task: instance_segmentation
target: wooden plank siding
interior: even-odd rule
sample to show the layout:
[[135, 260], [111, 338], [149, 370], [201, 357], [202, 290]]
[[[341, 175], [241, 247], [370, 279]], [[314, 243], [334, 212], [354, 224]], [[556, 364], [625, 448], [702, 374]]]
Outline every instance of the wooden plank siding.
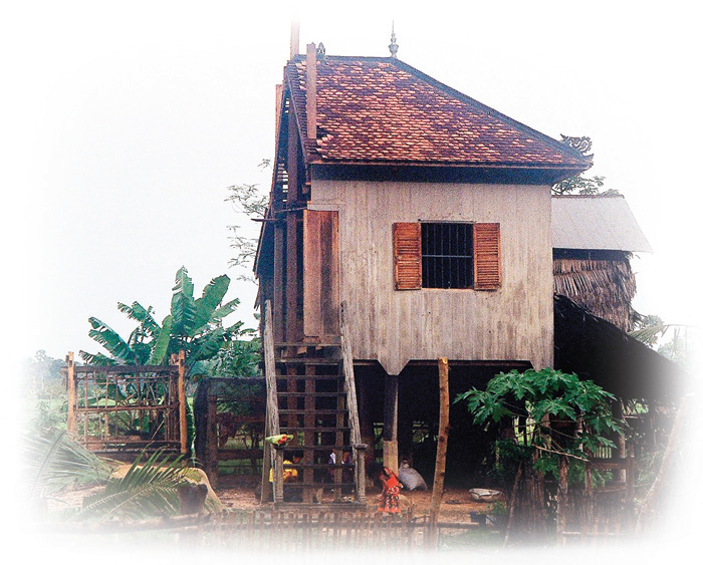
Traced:
[[339, 335], [340, 322], [339, 317], [339, 286], [338, 281], [339, 271], [338, 248], [338, 214], [334, 211], [319, 211], [305, 210], [304, 215], [304, 250], [303, 254], [304, 272], [304, 332], [306, 337], [318, 337], [323, 343], [328, 338]]
[[[354, 358], [358, 360], [378, 360], [389, 374], [398, 374], [409, 360], [434, 360], [442, 356], [454, 360], [524, 360], [539, 368], [552, 364], [553, 333], [551, 216], [550, 191], [547, 185], [500, 185], [313, 180], [309, 209], [337, 211], [339, 215], [339, 298], [347, 304], [348, 325]], [[393, 242], [393, 223], [457, 221], [500, 224], [500, 288], [491, 291], [427, 289], [400, 291], [395, 289]]]

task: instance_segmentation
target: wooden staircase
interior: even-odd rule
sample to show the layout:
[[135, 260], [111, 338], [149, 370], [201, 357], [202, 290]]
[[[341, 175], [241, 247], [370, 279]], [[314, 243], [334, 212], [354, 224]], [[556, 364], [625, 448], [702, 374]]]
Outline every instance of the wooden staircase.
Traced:
[[[270, 447], [264, 455], [266, 463], [273, 465], [273, 485], [262, 485], [272, 487], [274, 505], [327, 504], [365, 504], [364, 450], [367, 446], [361, 444], [351, 353], [345, 345], [343, 335], [323, 343], [272, 343], [270, 318], [266, 307], [264, 331], [265, 370], [267, 381], [267, 435], [288, 434], [294, 439], [281, 448]], [[283, 460], [291, 461], [295, 452], [302, 453], [302, 460], [294, 465], [299, 477], [296, 482], [283, 484]], [[268, 484], [270, 466], [265, 463], [263, 480]], [[351, 454], [351, 462], [344, 463], [343, 454]]]

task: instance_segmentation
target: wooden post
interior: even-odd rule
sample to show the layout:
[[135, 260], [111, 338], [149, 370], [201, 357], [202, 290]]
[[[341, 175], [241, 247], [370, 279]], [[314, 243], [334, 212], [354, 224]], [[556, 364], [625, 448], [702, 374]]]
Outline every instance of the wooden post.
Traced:
[[[278, 435], [280, 432], [275, 365], [275, 356], [273, 340], [273, 331], [270, 299], [264, 303], [264, 334], [263, 338], [264, 358], [264, 370], [266, 379], [267, 391], [266, 425], [269, 435]], [[268, 452], [273, 454], [273, 487], [274, 503], [283, 501], [283, 479], [282, 466], [283, 460], [281, 451], [268, 448]], [[269, 474], [265, 472], [262, 478], [262, 493], [266, 493], [270, 487], [269, 483]], [[266, 470], [266, 463], [263, 468]]]
[[429, 543], [436, 548], [438, 541], [438, 519], [443, 492], [446, 463], [446, 456], [449, 425], [449, 386], [448, 379], [449, 367], [447, 357], [438, 358], [439, 374], [439, 389], [440, 395], [438, 440], [435, 472], [430, 511]]
[[398, 451], [397, 436], [398, 414], [398, 375], [386, 375], [385, 385], [383, 451], [384, 466], [387, 467], [395, 473], [398, 474]]
[[212, 487], [216, 489], [218, 482], [218, 474], [219, 470], [218, 459], [218, 451], [219, 447], [217, 429], [217, 397], [210, 394], [211, 382], [207, 382], [207, 417], [206, 440], [206, 472]]
[[347, 405], [350, 428], [351, 428], [350, 437], [353, 450], [352, 452], [355, 472], [356, 494], [357, 502], [365, 504], [366, 500], [365, 485], [365, 450], [367, 446], [363, 444], [361, 437], [361, 430], [358, 410], [353, 361], [353, 355], [350, 342], [346, 334], [345, 305], [344, 302], [341, 306], [340, 324], [341, 344], [343, 363], [343, 367], [345, 378], [345, 386], [347, 394]]
[[556, 503], [557, 503], [556, 514], [556, 527], [557, 543], [563, 545], [565, 541], [564, 533], [566, 529], [568, 513], [568, 478], [569, 462], [568, 457], [561, 455], [558, 458], [558, 483]]
[[176, 363], [178, 367], [178, 397], [179, 413], [180, 435], [180, 450], [181, 454], [186, 454], [188, 450], [188, 434], [186, 405], [185, 374], [185, 351], [181, 350], [176, 357]]
[[68, 397], [68, 409], [67, 430], [70, 436], [75, 433], [76, 403], [76, 394], [75, 371], [74, 352], [69, 352], [65, 358], [67, 365], [67, 382], [66, 382]]

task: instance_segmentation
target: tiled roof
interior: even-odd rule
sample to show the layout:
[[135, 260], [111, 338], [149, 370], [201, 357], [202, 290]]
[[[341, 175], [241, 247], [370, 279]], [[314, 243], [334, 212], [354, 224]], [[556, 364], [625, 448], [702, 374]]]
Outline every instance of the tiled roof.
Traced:
[[286, 66], [286, 76], [309, 163], [377, 164], [381, 163], [455, 165], [470, 165], [574, 168], [587, 169], [591, 160], [564, 144], [531, 129], [435, 80], [397, 59], [328, 56], [317, 63], [317, 140], [306, 140], [306, 62], [304, 57], [297, 56]]

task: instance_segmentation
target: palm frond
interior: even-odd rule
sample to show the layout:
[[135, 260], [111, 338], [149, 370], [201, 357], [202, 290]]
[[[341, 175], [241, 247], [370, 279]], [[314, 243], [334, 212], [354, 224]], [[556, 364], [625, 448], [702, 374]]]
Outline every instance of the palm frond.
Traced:
[[79, 444], [71, 440], [66, 432], [52, 431], [26, 437], [23, 445], [27, 472], [27, 476], [30, 480], [30, 497], [51, 494], [69, 485], [77, 483], [82, 484], [98, 483], [107, 480], [114, 467], [111, 463], [98, 457]]
[[114, 478], [109, 480], [104, 491], [84, 499], [80, 517], [103, 520], [115, 517], [137, 519], [175, 515], [179, 512], [178, 486], [189, 482], [185, 475], [186, 468], [179, 457], [169, 463], [169, 455], [157, 451], [142, 464], [140, 455], [123, 478]]

